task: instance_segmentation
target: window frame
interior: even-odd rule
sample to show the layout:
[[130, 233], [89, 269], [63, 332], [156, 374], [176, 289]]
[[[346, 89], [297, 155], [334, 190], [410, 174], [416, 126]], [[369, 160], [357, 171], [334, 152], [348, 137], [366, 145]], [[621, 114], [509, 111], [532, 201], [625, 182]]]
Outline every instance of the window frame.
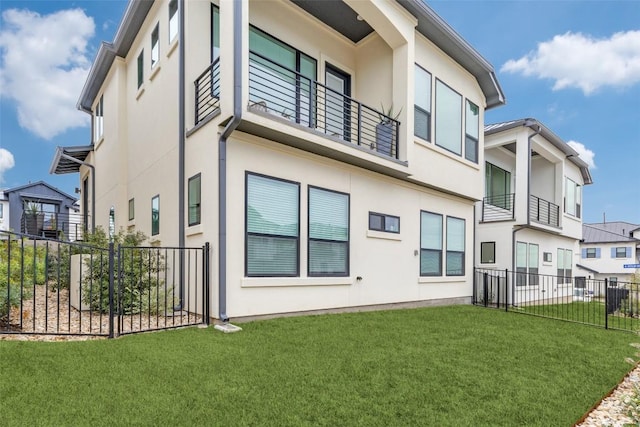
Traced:
[[104, 134], [104, 94], [101, 94], [99, 100], [96, 104], [94, 111], [94, 119], [93, 123], [94, 129], [94, 142], [98, 142], [103, 138]]
[[[487, 241], [485, 242], [481, 242], [480, 247], [480, 263], [483, 264], [495, 264], [495, 247], [496, 242], [494, 241]], [[489, 257], [489, 260], [485, 260], [485, 248], [489, 248], [491, 249], [487, 249], [490, 251], [491, 257]]]
[[[420, 212], [420, 248], [419, 269], [420, 277], [443, 277], [443, 263], [444, 259], [443, 254], [444, 238], [443, 240], [444, 230], [444, 215], [438, 213], [422, 210]], [[422, 240], [424, 232], [422, 225], [423, 214], [430, 215], [439, 217], [440, 221], [440, 249], [424, 248], [422, 246]], [[436, 252], [439, 254], [439, 263], [437, 272], [431, 272], [425, 273], [422, 269], [422, 263], [423, 251], [427, 251]]]
[[[188, 209], [187, 214], [188, 226], [193, 226], [201, 224], [201, 204], [202, 200], [201, 189], [201, 172], [188, 179], [187, 192], [187, 197], [188, 201], [187, 205]], [[191, 185], [197, 181], [197, 187], [198, 201], [192, 205], [191, 195]], [[196, 209], [196, 215], [197, 219], [192, 222], [191, 210], [192, 208]]]
[[108, 233], [109, 237], [109, 241], [113, 241], [115, 234], [115, 208], [113, 205], [110, 207], [109, 214], [109, 223], [108, 221], [109, 228]]
[[[418, 98], [418, 93], [414, 93], [414, 136], [422, 139], [430, 143], [432, 139], [432, 125], [431, 121], [432, 117], [433, 83], [433, 78], [432, 74], [416, 62], [414, 71], [415, 73], [414, 80], [417, 80], [418, 72], [424, 72], [428, 76], [429, 84], [429, 96], [428, 102], [429, 110], [426, 110], [416, 102]], [[417, 132], [416, 125], [417, 120], [415, 118], [417, 112], [427, 115], [427, 127], [425, 137]], [[414, 84], [414, 92], [416, 89], [418, 84]]]
[[593, 247], [595, 248], [586, 248], [586, 259], [593, 259], [597, 258], [597, 248]]
[[[389, 233], [400, 234], [400, 217], [392, 215], [369, 211], [368, 218], [369, 218], [368, 227], [369, 230]], [[397, 230], [393, 230], [387, 229], [387, 219], [393, 219], [397, 220], [397, 226], [398, 224]], [[381, 227], [379, 228], [372, 226], [371, 220], [372, 216], [381, 218]]]
[[552, 263], [553, 261], [552, 252], [543, 252], [543, 262], [546, 263]]
[[[435, 117], [435, 124], [434, 139], [435, 145], [449, 152], [458, 156], [463, 157], [462, 131], [464, 114], [463, 111], [464, 107], [463, 103], [464, 97], [450, 86], [438, 78], [436, 78], [435, 91], [435, 105], [434, 109]], [[457, 123], [458, 134], [456, 147], [458, 148], [459, 152], [457, 152], [446, 146], [439, 143], [438, 140], [438, 130], [445, 126], [439, 126], [439, 117], [442, 116], [439, 112], [438, 101], [442, 96], [438, 97], [438, 88], [441, 87], [450, 91], [460, 99], [458, 111], [459, 115], [459, 123]]]
[[151, 34], [151, 48], [150, 63], [152, 71], [159, 63], [160, 61], [160, 40], [159, 25], [159, 21], [153, 30]]
[[[557, 283], [559, 284], [572, 283], [573, 251], [574, 250], [562, 248], [558, 248], [557, 254], [558, 258], [557, 265]], [[569, 261], [569, 265], [567, 269], [566, 265], [567, 260]], [[562, 252], [562, 258], [560, 254], [561, 254]]]
[[4, 202], [3, 204], [0, 200], [0, 219], [3, 219], [4, 217]]
[[[168, 32], [168, 41], [170, 44], [177, 38], [179, 31], [179, 8], [177, 0], [170, 0], [168, 6], [168, 26], [167, 24]], [[176, 18], [174, 22], [174, 17]]]
[[[310, 277], [348, 277], [350, 273], [350, 217], [350, 194], [318, 186], [308, 185], [307, 188], [307, 275]], [[311, 236], [311, 211], [312, 207], [311, 202], [311, 190], [317, 190], [340, 195], [346, 196], [347, 210], [347, 241], [313, 238]], [[319, 242], [342, 243], [346, 244], [345, 272], [329, 273], [316, 273], [311, 271], [311, 241]]]
[[[151, 198], [151, 235], [156, 236], [160, 234], [160, 195], [158, 194]], [[157, 217], [154, 221], [154, 205], [154, 201], [157, 201], [157, 208], [155, 208], [157, 212]]]
[[137, 58], [137, 89], [139, 89], [143, 86], [144, 82], [144, 50], [143, 48]]
[[[281, 178], [253, 172], [245, 171], [244, 216], [244, 232], [245, 236], [244, 243], [244, 277], [300, 277], [300, 226], [301, 186], [300, 182], [293, 181]], [[296, 246], [296, 271], [292, 274], [249, 274], [249, 235], [268, 236], [282, 238], [295, 239], [290, 236], [286, 236], [270, 234], [254, 233], [249, 232], [248, 214], [249, 200], [249, 176], [254, 176], [265, 179], [291, 184], [297, 186], [297, 234], [295, 238]]]
[[[466, 272], [466, 219], [452, 216], [446, 216], [445, 239], [446, 250], [445, 257], [445, 275], [448, 277], [456, 277], [465, 276]], [[462, 251], [449, 249], [450, 241], [450, 236], [449, 232], [451, 227], [449, 222], [450, 220], [461, 221], [463, 229], [462, 234]], [[462, 254], [461, 273], [450, 273], [449, 266], [449, 254]]]
[[[479, 148], [480, 122], [480, 111], [479, 106], [469, 100], [465, 98], [465, 115], [464, 113], [465, 128], [464, 157], [465, 159], [475, 163], [479, 163]], [[473, 110], [474, 106], [477, 110], [476, 115], [477, 119], [476, 128], [477, 136], [470, 135], [468, 132], [469, 115], [468, 114], [469, 110]], [[470, 144], [470, 140], [474, 147], [475, 158], [470, 158], [468, 152], [469, 152], [468, 148]]]
[[[615, 250], [615, 257], [616, 259], [625, 258], [626, 260], [627, 256], [627, 247], [616, 247]], [[620, 253], [621, 249], [623, 252], [622, 256], [621, 254], [620, 256], [621, 251]]]
[[133, 221], [135, 218], [135, 200], [134, 198], [130, 198], [128, 202], [128, 219], [129, 221]]
[[[570, 178], [565, 176], [565, 186], [564, 209], [564, 213], [572, 216], [576, 218], [581, 218], [581, 204], [582, 196], [581, 185], [574, 181]], [[569, 188], [572, 188], [573, 200], [569, 200]]]

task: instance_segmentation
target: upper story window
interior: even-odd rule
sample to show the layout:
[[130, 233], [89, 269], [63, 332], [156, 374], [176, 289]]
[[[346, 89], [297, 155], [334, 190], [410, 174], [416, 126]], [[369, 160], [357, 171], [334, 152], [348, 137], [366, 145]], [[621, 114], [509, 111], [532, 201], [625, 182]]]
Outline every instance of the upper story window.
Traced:
[[0, 219], [4, 218], [3, 217], [3, 212], [4, 204], [2, 203], [0, 203]]
[[615, 247], [617, 248], [612, 248], [611, 252], [612, 258], [631, 258], [631, 247]]
[[135, 203], [134, 198], [131, 198], [128, 203], [128, 220], [130, 221], [134, 220], [135, 216]]
[[212, 62], [220, 56], [220, 13], [219, 9], [216, 5], [212, 4], [211, 7], [211, 58]]
[[478, 163], [478, 151], [479, 129], [479, 107], [468, 100], [466, 100], [465, 123], [465, 158], [475, 163]]
[[511, 173], [488, 162], [485, 163], [485, 190], [486, 202], [489, 204], [510, 210], [512, 201], [510, 196], [511, 192], [510, 188], [511, 180]]
[[462, 96], [456, 92], [439, 80], [436, 80], [435, 133], [435, 144], [457, 155], [462, 155], [461, 133], [462, 125]]
[[160, 214], [159, 195], [157, 195], [152, 198], [151, 209], [151, 235], [158, 235], [160, 231]]
[[431, 141], [431, 74], [418, 65], [416, 63], [415, 68], [415, 88], [414, 123], [414, 135], [428, 141]]
[[98, 141], [103, 137], [104, 129], [104, 114], [103, 107], [104, 109], [103, 100], [103, 95], [101, 95], [99, 100], [95, 107], [94, 118], [94, 142]]
[[583, 258], [600, 258], [600, 252], [599, 248], [586, 248], [584, 251], [583, 256], [584, 254]]
[[191, 226], [196, 225], [201, 223], [201, 176], [202, 175], [198, 174], [188, 179], [188, 225]]
[[144, 50], [142, 50], [139, 55], [137, 59], [137, 88], [139, 89], [142, 85], [144, 82]]
[[371, 212], [369, 212], [369, 230], [380, 231], [394, 233], [400, 233], [400, 218], [396, 216], [389, 215]]
[[109, 240], [112, 241], [115, 235], [115, 209], [113, 206], [110, 208], [109, 217]]
[[177, 0], [171, 0], [168, 7], [169, 9], [169, 19], [168, 26], [169, 44], [177, 37], [179, 25], [178, 5]]
[[565, 188], [565, 213], [575, 216], [577, 218], [581, 218], [581, 186], [576, 183], [570, 179], [566, 177]]
[[151, 68], [155, 67], [159, 61], [160, 56], [159, 43], [159, 24], [157, 24], [151, 35]]

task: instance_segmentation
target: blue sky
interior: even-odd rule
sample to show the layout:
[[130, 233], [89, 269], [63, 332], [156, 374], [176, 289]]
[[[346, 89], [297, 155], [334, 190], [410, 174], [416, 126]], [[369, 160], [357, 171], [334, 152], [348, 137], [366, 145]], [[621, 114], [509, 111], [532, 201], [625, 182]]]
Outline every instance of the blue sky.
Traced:
[[[595, 184], [584, 188], [584, 222], [601, 222], [605, 212], [607, 221], [622, 220], [640, 224], [640, 1], [449, 1], [428, 2], [431, 7], [494, 66], [507, 99], [507, 105], [487, 111], [487, 123], [530, 117], [538, 119], [577, 149], [585, 160], [596, 165], [591, 169]], [[32, 181], [44, 180], [71, 194], [78, 185], [78, 175], [49, 175], [48, 171], [56, 146], [85, 145], [90, 142], [89, 116], [76, 110], [75, 106], [87, 72], [102, 40], [111, 42], [127, 3], [121, 0], [67, 1], [2, 1], [0, 22], [0, 188], [8, 188]]]

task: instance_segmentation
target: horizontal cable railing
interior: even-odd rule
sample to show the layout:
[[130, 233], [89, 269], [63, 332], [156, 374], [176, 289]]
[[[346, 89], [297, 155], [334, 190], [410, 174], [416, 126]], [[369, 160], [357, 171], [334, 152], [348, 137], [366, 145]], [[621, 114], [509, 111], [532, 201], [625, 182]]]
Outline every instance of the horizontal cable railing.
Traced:
[[67, 213], [49, 212], [45, 211], [29, 212], [24, 211], [22, 215], [20, 226], [20, 232], [28, 235], [47, 238], [74, 241], [83, 239], [89, 217], [82, 214], [73, 212]]
[[400, 123], [396, 120], [300, 73], [278, 64], [255, 52], [250, 52], [249, 79], [249, 100], [251, 109], [268, 113], [323, 133], [339, 140], [364, 147], [388, 157], [398, 158], [398, 139]]
[[557, 205], [548, 201], [532, 195], [530, 195], [530, 211], [529, 209], [530, 220], [543, 224], [555, 227], [559, 227], [560, 207]]
[[488, 196], [483, 199], [482, 220], [483, 222], [506, 220], [514, 219], [514, 208], [515, 194], [513, 193], [500, 195]]
[[195, 126], [216, 110], [220, 104], [220, 73], [219, 58], [216, 58], [194, 82], [195, 88]]

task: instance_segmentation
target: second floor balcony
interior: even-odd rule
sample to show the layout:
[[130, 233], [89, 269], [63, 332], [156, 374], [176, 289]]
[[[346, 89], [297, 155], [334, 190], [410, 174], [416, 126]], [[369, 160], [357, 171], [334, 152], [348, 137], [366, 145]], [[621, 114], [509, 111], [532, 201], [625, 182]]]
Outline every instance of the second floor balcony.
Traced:
[[530, 194], [529, 215], [530, 220], [537, 223], [558, 228], [560, 225], [560, 207], [552, 202], [542, 199]]
[[87, 229], [87, 225], [89, 217], [78, 213], [72, 212], [66, 213], [43, 211], [24, 211], [21, 217], [20, 226], [20, 232], [26, 234], [50, 239], [67, 240], [71, 241], [82, 240]]

